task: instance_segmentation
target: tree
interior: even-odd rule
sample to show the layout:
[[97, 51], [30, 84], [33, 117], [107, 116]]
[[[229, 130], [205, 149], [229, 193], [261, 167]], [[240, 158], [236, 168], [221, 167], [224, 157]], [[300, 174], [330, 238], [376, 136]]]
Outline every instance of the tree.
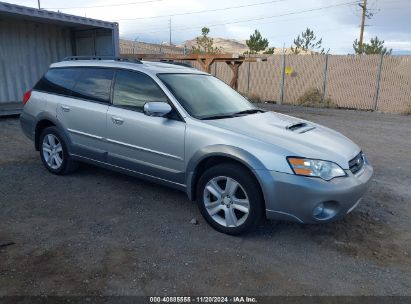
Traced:
[[275, 48], [276, 47], [270, 47], [264, 51], [263, 54], [274, 54]]
[[266, 50], [267, 46], [268, 48], [269, 43], [267, 39], [262, 37], [261, 33], [257, 30], [256, 29], [252, 35], [250, 35], [250, 40], [246, 40], [246, 43], [249, 48], [249, 54], [257, 54], [258, 52]]
[[210, 34], [210, 29], [206, 27], [203, 27], [201, 36], [197, 37], [196, 40], [196, 45], [192, 47], [193, 54], [194, 53], [198, 53], [196, 54], [203, 53], [221, 53], [221, 48], [215, 47], [213, 47], [213, 38], [208, 37], [209, 32]]
[[367, 55], [376, 54], [390, 55], [392, 53], [392, 49], [388, 50], [384, 45], [385, 40], [379, 40], [377, 36], [375, 38], [371, 38], [370, 43], [364, 43], [360, 44], [358, 40], [356, 39], [353, 44], [353, 48], [356, 54], [363, 54]]
[[[301, 33], [301, 37], [299, 34], [295, 40], [294, 38], [294, 46], [291, 46], [291, 49], [292, 53], [297, 54], [301, 53], [301, 51], [308, 52], [306, 51], [311, 51], [316, 52], [321, 54], [325, 54], [324, 49], [323, 47], [322, 49], [322, 39], [321, 37], [318, 41], [312, 29], [307, 28], [304, 32]], [[329, 51], [328, 49], [327, 54]]]

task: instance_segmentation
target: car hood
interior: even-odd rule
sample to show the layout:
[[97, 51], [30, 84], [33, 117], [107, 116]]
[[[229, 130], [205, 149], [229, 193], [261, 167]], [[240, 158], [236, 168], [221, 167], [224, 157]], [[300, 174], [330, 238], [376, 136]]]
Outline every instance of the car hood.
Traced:
[[337, 132], [326, 127], [301, 119], [282, 114], [271, 112], [265, 112], [232, 118], [204, 121], [206, 123], [215, 127], [246, 136], [269, 144], [279, 148], [279, 150], [288, 151], [289, 155], [285, 156], [296, 156], [317, 159], [332, 161], [338, 164], [344, 169], [349, 169], [349, 161], [355, 157], [361, 151], [359, 147], [348, 138]]

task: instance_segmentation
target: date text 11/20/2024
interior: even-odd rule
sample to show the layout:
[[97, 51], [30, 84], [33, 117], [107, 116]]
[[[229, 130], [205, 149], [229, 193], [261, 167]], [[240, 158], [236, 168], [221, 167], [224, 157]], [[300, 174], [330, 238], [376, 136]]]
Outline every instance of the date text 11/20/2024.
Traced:
[[241, 296], [227, 297], [222, 296], [218, 297], [212, 297], [205, 296], [203, 297], [150, 297], [150, 303], [259, 303], [255, 297], [245, 297]]

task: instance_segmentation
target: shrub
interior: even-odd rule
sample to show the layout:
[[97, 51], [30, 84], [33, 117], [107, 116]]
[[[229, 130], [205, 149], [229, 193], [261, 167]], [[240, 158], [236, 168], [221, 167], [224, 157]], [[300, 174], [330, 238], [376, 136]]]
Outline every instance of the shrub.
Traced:
[[259, 95], [258, 94], [252, 93], [249, 95], [243, 92], [239, 92], [239, 93], [250, 101], [250, 102], [255, 103], [259, 103], [263, 102], [263, 101]]
[[310, 107], [331, 108], [336, 108], [337, 106], [336, 104], [332, 102], [330, 98], [327, 97], [323, 98], [323, 95], [318, 88], [312, 88], [308, 90], [303, 94], [303, 95], [299, 97], [297, 101], [298, 105]]
[[408, 105], [406, 109], [401, 113], [404, 115], [408, 115], [406, 116], [411, 115], [411, 104], [409, 105]]
[[261, 103], [262, 101], [262, 100], [259, 95], [255, 94], [250, 94], [250, 96], [248, 96], [248, 98], [251, 102], [256, 103]]

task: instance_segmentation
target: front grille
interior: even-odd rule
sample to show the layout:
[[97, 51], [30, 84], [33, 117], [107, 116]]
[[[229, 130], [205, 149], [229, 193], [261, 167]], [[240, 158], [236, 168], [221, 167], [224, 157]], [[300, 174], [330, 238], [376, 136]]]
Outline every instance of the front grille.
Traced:
[[364, 160], [362, 152], [360, 152], [356, 157], [349, 161], [349, 168], [352, 173], [355, 174], [361, 170], [364, 164]]

